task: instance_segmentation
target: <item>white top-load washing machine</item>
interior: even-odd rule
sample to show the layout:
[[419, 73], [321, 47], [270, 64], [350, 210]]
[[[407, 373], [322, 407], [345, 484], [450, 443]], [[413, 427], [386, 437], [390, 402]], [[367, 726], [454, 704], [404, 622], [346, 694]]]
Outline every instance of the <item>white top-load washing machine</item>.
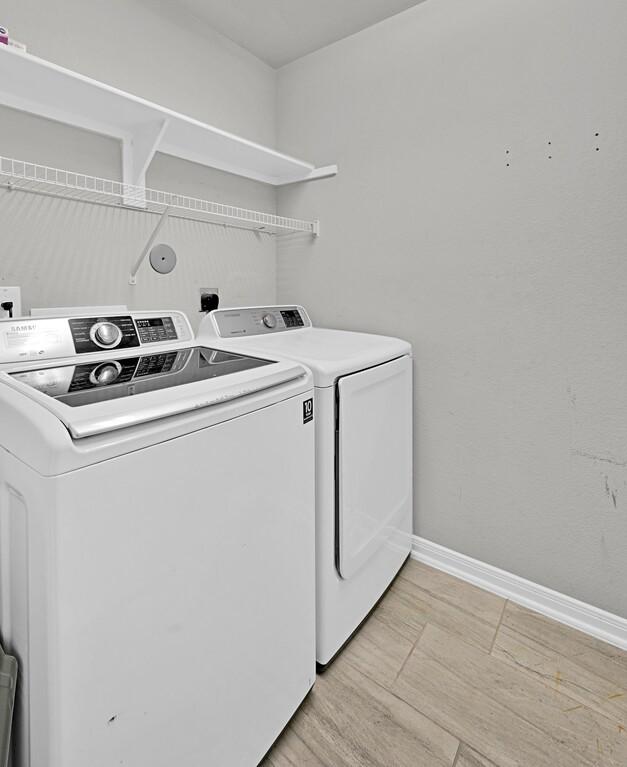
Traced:
[[19, 319], [0, 322], [0, 628], [3, 647], [20, 660], [13, 767], [173, 767], [251, 767], [260, 761], [313, 684], [315, 673], [314, 478], [314, 425], [303, 418], [303, 408], [313, 395], [312, 375], [300, 364], [225, 352], [198, 344], [183, 313], [129, 312], [123, 316]]
[[300, 306], [277, 306], [215, 310], [204, 319], [199, 332], [213, 345], [246, 353], [275, 356], [300, 361], [313, 371], [315, 387], [314, 409], [303, 417], [315, 416], [316, 430], [317, 661], [323, 666], [330, 662], [380, 598], [410, 553], [412, 526], [412, 363], [410, 344], [397, 338], [312, 327], [308, 313]]

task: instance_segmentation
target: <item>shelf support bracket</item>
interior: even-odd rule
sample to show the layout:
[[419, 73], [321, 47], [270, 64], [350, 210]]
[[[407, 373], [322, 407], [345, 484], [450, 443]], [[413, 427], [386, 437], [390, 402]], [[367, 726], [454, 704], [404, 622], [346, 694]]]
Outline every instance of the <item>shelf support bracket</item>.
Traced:
[[304, 175], [287, 181], [276, 181], [274, 185], [281, 187], [332, 177], [338, 174], [338, 165], [329, 165], [324, 167], [313, 168], [308, 175]]
[[[139, 187], [146, 187], [145, 180], [146, 172], [169, 124], [168, 118], [156, 121], [145, 123], [136, 127], [122, 142], [123, 168], [123, 183], [128, 186]], [[135, 196], [125, 195], [123, 204], [134, 207], [145, 207], [145, 199], [139, 199]]]
[[327, 178], [335, 176], [338, 174], [338, 167], [336, 164], [315, 168], [308, 177], [303, 180], [308, 181]]
[[136, 285], [137, 281], [137, 275], [138, 271], [153, 245], [159, 233], [166, 222], [170, 212], [170, 208], [166, 207], [162, 213], [159, 220], [156, 225], [147, 241], [130, 274], [129, 279], [129, 285]]

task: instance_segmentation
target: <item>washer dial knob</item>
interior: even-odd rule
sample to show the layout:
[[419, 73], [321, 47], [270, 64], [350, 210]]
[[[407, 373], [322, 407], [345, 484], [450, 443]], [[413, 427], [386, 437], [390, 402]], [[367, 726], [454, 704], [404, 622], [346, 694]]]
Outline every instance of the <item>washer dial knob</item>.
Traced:
[[113, 323], [104, 321], [97, 323], [91, 328], [90, 335], [92, 339], [95, 343], [103, 348], [114, 348], [119, 344], [122, 338], [122, 333], [119, 327]]
[[97, 386], [104, 386], [112, 384], [116, 381], [120, 374], [121, 370], [121, 365], [116, 361], [112, 361], [103, 363], [94, 368], [90, 374], [89, 378], [91, 383]]
[[275, 315], [271, 313], [267, 313], [262, 317], [262, 321], [265, 326], [270, 329], [274, 329], [277, 324], [277, 320]]

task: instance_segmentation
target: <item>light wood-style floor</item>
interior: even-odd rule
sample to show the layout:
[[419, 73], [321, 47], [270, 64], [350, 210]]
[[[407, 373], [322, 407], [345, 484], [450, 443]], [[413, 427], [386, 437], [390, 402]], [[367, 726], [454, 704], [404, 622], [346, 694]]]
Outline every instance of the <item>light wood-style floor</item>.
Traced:
[[627, 767], [627, 653], [564, 626], [426, 566], [410, 561], [359, 633], [317, 681], [315, 687], [262, 765], [266, 767], [606, 767]]

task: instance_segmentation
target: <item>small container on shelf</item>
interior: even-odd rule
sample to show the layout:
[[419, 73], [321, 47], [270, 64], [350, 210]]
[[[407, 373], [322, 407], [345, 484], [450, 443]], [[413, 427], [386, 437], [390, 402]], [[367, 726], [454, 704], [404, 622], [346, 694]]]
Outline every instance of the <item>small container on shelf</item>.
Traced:
[[0, 25], [0, 44], [3, 44], [8, 45], [9, 43], [9, 35], [8, 30], [7, 28]]

